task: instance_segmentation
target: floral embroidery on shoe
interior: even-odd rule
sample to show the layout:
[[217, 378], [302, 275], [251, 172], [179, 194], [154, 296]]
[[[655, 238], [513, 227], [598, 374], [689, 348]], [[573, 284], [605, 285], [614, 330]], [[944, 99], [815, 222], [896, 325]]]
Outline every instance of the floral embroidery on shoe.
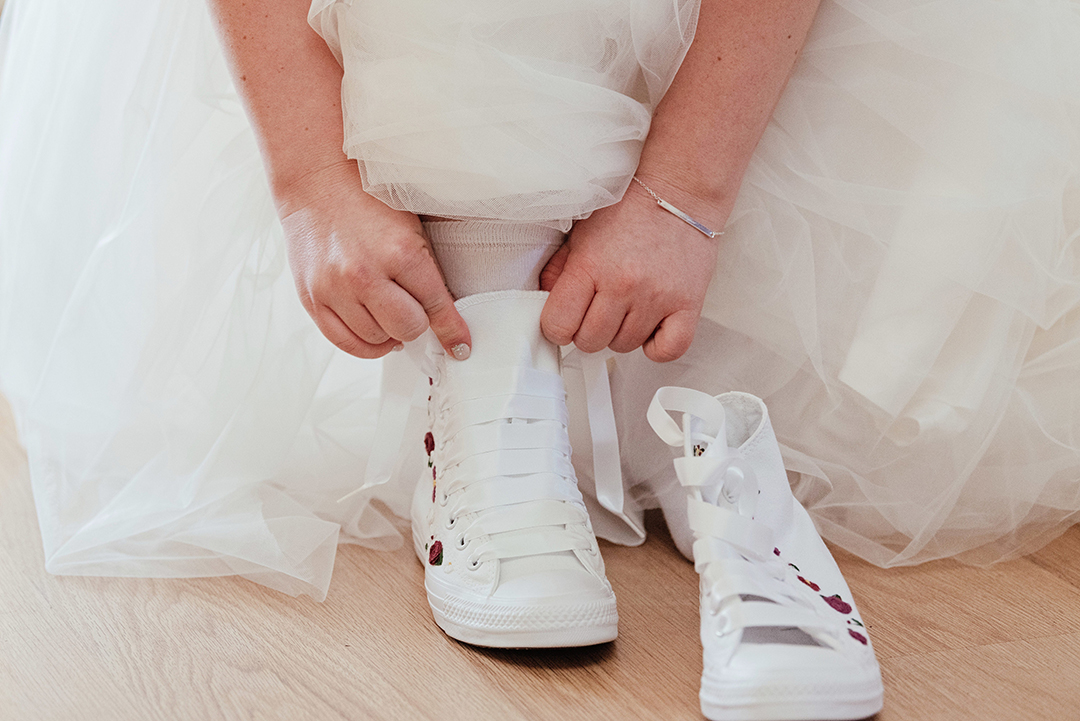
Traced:
[[693, 450], [693, 456], [698, 457], [702, 456], [705, 450], [703, 446], [699, 445], [694, 445]]
[[865, 646], [869, 643], [866, 637], [860, 633], [851, 629], [848, 629], [850, 636]]
[[813, 582], [806, 579], [800, 575], [796, 577], [800, 581], [812, 589], [813, 591], [818, 592], [821, 590], [819, 585]]
[[839, 594], [835, 594], [832, 596], [827, 597], [822, 595], [823, 600], [831, 607], [838, 612], [844, 614], [849, 614], [852, 610], [852, 606], [848, 603], [842, 600]]
[[858, 619], [853, 618], [849, 619], [848, 618], [848, 623], [857, 625], [860, 627], [864, 627], [864, 624], [859, 621]]
[[425, 434], [424, 440], [424, 444], [426, 452], [429, 456], [432, 454], [435, 448], [435, 443], [433, 435], [430, 431]]
[[429, 556], [429, 565], [436, 566], [442, 565], [443, 559], [443, 547], [441, 541], [435, 541], [430, 545]]
[[800, 573], [800, 569], [794, 564], [792, 563], [790, 563], [787, 565], [794, 569], [797, 573]]
[[781, 554], [778, 548], [774, 548], [773, 551], [774, 555], [778, 556], [782, 555]]

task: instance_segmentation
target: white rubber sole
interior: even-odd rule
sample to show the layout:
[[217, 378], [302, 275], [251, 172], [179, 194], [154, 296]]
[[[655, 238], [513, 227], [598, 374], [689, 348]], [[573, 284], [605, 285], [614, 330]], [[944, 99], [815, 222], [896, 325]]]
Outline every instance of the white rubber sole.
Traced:
[[[552, 648], [589, 646], [615, 641], [618, 631], [618, 617], [614, 598], [578, 604], [542, 606], [502, 605], [460, 598], [425, 583], [427, 596], [436, 624], [450, 637], [467, 644], [492, 648]], [[426, 566], [427, 555], [419, 538], [414, 533], [414, 549], [422, 565]]]
[[856, 721], [869, 718], [883, 709], [883, 691], [880, 683], [866, 683], [850, 688], [816, 689], [812, 687], [800, 688], [785, 687], [784, 693], [769, 693], [764, 689], [733, 688], [729, 693], [708, 692], [703, 689], [700, 694], [701, 709], [704, 716], [711, 721]]

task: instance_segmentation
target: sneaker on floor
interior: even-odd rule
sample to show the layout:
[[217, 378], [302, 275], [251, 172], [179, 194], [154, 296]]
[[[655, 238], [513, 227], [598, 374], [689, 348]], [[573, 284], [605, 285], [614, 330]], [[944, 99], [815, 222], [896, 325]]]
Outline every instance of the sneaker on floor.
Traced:
[[[682, 450], [683, 455], [675, 460], [676, 473], [688, 497], [684, 516], [686, 528], [672, 528], [675, 536], [693, 533], [693, 557], [700, 576], [701, 632], [703, 667], [700, 696], [702, 713], [712, 721], [834, 719], [862, 719], [880, 711], [884, 700], [880, 673], [867, 631], [841, 573], [806, 512], [792, 494], [764, 402], [750, 394], [728, 393], [715, 397], [689, 389], [666, 387], [657, 392], [647, 413], [651, 426], [665, 442]], [[668, 413], [681, 415], [681, 426]]]
[[559, 348], [542, 337], [539, 320], [546, 292], [501, 291], [465, 297], [455, 304], [472, 332], [471, 356], [461, 362], [438, 351], [433, 359], [436, 370], [430, 380], [429, 431], [424, 439], [429, 465], [417, 488], [411, 507], [415, 550], [425, 567], [425, 586], [436, 623], [452, 638], [479, 646], [513, 648], [585, 646], [614, 640], [617, 634], [617, 606], [571, 463]]

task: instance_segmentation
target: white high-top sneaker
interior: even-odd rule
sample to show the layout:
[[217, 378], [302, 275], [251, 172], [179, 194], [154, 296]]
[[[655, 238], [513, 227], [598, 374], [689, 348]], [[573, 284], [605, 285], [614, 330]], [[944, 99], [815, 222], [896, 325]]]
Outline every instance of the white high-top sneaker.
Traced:
[[[750, 394], [728, 393], [715, 397], [689, 389], [666, 387], [656, 393], [648, 412], [649, 423], [664, 441], [684, 451], [675, 461], [676, 472], [687, 493], [687, 529], [672, 529], [676, 533], [693, 532], [693, 558], [701, 579], [701, 639], [703, 647], [703, 670], [700, 695], [702, 713], [714, 721], [755, 720], [862, 719], [880, 711], [884, 700], [880, 673], [868, 634], [841, 573], [806, 512], [792, 494], [764, 402]], [[668, 412], [682, 414], [681, 429]]]
[[571, 463], [559, 348], [542, 337], [539, 320], [547, 292], [500, 291], [465, 297], [455, 304], [471, 330], [472, 345], [470, 358], [462, 362], [437, 352], [429, 405], [430, 430], [424, 439], [429, 469], [417, 488], [411, 508], [415, 550], [426, 570], [426, 591], [437, 624], [451, 637], [474, 645], [511, 648], [581, 646], [613, 641], [617, 634], [616, 603]]

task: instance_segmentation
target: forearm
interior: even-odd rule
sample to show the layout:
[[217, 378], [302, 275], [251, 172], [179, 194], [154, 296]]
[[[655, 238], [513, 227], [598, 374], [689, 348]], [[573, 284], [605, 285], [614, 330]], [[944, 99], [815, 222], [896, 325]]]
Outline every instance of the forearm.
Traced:
[[800, 53], [820, 0], [703, 0], [696, 37], [669, 91], [656, 110], [638, 170], [639, 177], [711, 227], [720, 227], [725, 223], [754, 150]]
[[306, 16], [310, 0], [282, 0], [258, 2], [254, 0], [208, 0], [230, 70], [256, 135], [274, 196], [281, 215], [287, 214], [294, 191], [317, 175], [345, 168], [348, 162], [343, 152], [343, 125], [340, 95], [342, 70], [324, 42], [307, 24]]

